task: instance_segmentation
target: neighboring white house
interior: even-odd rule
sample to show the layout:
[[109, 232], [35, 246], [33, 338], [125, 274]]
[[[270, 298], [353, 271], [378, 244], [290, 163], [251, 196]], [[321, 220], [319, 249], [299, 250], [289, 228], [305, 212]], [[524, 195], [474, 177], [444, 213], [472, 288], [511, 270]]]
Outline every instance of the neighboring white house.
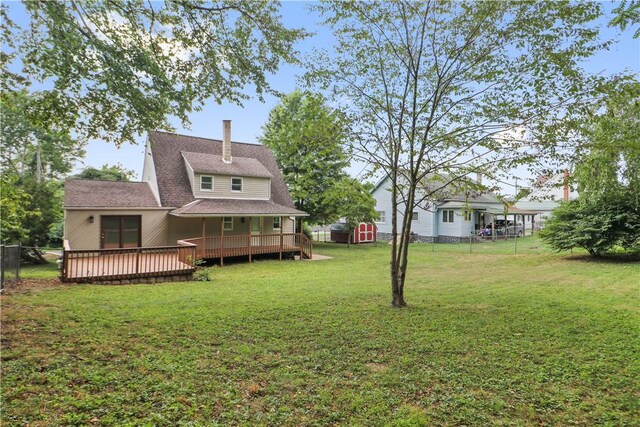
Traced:
[[543, 226], [545, 219], [549, 217], [551, 211], [560, 205], [561, 201], [568, 200], [572, 200], [578, 197], [578, 193], [567, 184], [567, 176], [562, 173], [553, 176], [547, 179], [538, 178], [539, 182], [534, 190], [528, 195], [514, 204], [516, 208], [526, 211], [535, 211], [540, 212], [534, 218], [527, 218], [525, 225], [526, 229], [531, 227], [531, 219], [533, 219], [536, 228]]
[[[479, 230], [492, 222], [495, 216], [491, 212], [500, 212], [504, 211], [504, 204], [492, 193], [469, 195], [462, 193], [433, 201], [429, 204], [428, 209], [417, 207], [413, 212], [411, 231], [416, 235], [414, 240], [422, 242], [457, 242], [466, 241]], [[390, 180], [387, 176], [379, 182], [371, 193], [376, 200], [376, 209], [380, 218], [376, 224], [378, 229], [378, 240], [391, 240], [391, 233], [392, 229], [391, 220], [392, 215], [391, 184]], [[398, 215], [398, 225], [402, 224], [404, 207], [400, 204]]]

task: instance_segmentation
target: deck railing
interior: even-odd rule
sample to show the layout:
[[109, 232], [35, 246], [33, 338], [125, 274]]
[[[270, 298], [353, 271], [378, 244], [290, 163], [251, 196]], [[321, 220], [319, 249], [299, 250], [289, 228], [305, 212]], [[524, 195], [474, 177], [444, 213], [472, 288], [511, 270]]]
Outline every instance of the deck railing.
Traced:
[[157, 247], [115, 249], [85, 250], [71, 250], [65, 249], [63, 253], [61, 277], [63, 281], [116, 280], [186, 274], [195, 271], [195, 262], [198, 257], [196, 253], [197, 246], [192, 244]]
[[213, 236], [193, 238], [180, 240], [178, 244], [192, 244], [196, 246], [196, 253], [198, 258], [218, 258], [222, 260], [226, 257], [243, 256], [249, 256], [250, 260], [253, 255], [273, 253], [300, 253], [301, 257], [306, 258], [311, 258], [312, 254], [312, 243], [304, 234], [298, 233], [278, 233], [274, 234], [244, 235]]

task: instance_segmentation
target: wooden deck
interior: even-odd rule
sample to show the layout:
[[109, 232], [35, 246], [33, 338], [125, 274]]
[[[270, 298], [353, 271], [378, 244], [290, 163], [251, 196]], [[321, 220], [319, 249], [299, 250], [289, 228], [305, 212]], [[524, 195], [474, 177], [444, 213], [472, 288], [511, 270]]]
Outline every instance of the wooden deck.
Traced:
[[178, 243], [182, 245], [189, 244], [196, 246], [196, 256], [200, 259], [219, 259], [221, 264], [224, 265], [224, 258], [230, 257], [247, 256], [251, 263], [252, 255], [267, 254], [279, 254], [281, 259], [283, 254], [290, 253], [299, 254], [300, 257], [310, 259], [312, 255], [312, 243], [303, 233], [284, 233], [282, 234], [244, 235], [218, 236], [213, 236], [196, 238], [181, 240]]
[[194, 270], [195, 252], [193, 247], [177, 247], [114, 249], [101, 250], [97, 251], [69, 250], [64, 252], [62, 277], [63, 281], [89, 281], [122, 280], [140, 278], [191, 274]]
[[177, 246], [119, 249], [81, 250], [71, 250], [66, 242], [63, 254], [62, 281], [75, 281], [92, 282], [124, 280], [181, 275], [189, 275], [195, 271], [195, 262], [199, 259], [219, 259], [222, 266], [226, 257], [248, 256], [250, 263], [253, 255], [270, 254], [279, 254], [280, 258], [285, 254], [291, 253], [298, 254], [302, 258], [312, 258], [312, 243], [303, 233], [280, 233], [282, 234], [216, 236], [179, 240]]

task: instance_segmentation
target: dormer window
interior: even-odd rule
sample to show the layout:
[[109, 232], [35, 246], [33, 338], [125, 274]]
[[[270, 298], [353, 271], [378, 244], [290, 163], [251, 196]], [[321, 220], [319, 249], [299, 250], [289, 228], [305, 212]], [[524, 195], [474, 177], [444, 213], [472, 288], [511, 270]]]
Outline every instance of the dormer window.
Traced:
[[241, 178], [240, 178], [235, 177], [231, 178], [231, 191], [236, 192], [242, 192], [243, 190], [243, 179]]
[[201, 176], [200, 179], [200, 190], [203, 191], [213, 191], [213, 177], [211, 176]]

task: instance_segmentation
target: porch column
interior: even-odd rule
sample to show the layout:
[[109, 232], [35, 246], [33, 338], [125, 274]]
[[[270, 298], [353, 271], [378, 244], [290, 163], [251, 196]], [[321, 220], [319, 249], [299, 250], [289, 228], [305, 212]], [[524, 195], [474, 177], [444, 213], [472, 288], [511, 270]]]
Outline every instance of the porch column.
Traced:
[[535, 219], [535, 215], [532, 214], [531, 217], [531, 234], [533, 237], [534, 233]]
[[495, 221], [495, 215], [492, 215], [492, 241], [496, 241], [496, 236]]
[[221, 225], [220, 233], [221, 231], [220, 244], [220, 262], [221, 268], [224, 264], [224, 260], [223, 262], [224, 256], [224, 217], [220, 217]]
[[284, 222], [284, 218], [282, 215], [280, 218], [280, 249], [279, 258], [280, 262], [282, 260], [283, 242], [283, 234]]
[[202, 216], [202, 241], [201, 258], [204, 259], [206, 254], [206, 218]]
[[247, 245], [249, 260], [250, 264], [252, 261], [251, 241], [252, 227], [252, 217], [249, 217], [249, 223], [248, 221], [249, 230], [247, 240]]

